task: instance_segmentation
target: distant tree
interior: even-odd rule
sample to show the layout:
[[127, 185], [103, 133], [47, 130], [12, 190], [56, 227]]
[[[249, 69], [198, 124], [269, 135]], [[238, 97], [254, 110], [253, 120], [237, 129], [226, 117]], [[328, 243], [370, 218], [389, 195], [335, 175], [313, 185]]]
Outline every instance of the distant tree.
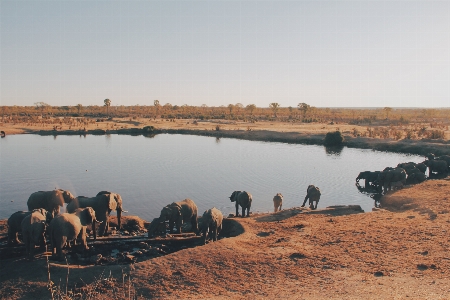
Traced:
[[107, 114], [109, 117], [109, 108], [111, 104], [111, 100], [109, 99], [105, 99], [104, 102], [104, 106], [106, 106], [107, 110]]
[[303, 116], [303, 120], [306, 116], [306, 114], [310, 108], [310, 105], [309, 105], [305, 103], [300, 103], [298, 104], [298, 108], [301, 112], [302, 110]]
[[154, 105], [156, 109], [156, 115], [155, 117], [158, 115], [160, 104], [159, 100], [154, 100]]
[[76, 107], [78, 111], [78, 113], [79, 115], [83, 106], [81, 105], [83, 104], [77, 104]]
[[50, 106], [50, 105], [44, 102], [38, 102], [34, 103], [36, 105], [36, 109], [40, 109], [42, 114], [44, 111], [45, 110], [51, 107]]
[[253, 115], [253, 111], [256, 109], [256, 105], [254, 104], [250, 104], [246, 106], [246, 108], [249, 112], [250, 110], [250, 114], [251, 116]]
[[271, 108], [274, 114], [275, 119], [277, 116], [277, 112], [280, 106], [280, 104], [278, 103], [270, 103], [269, 106], [269, 108]]
[[238, 114], [240, 113], [241, 109], [245, 108], [244, 107], [243, 104], [239, 103], [236, 103], [235, 106], [236, 109]]
[[236, 105], [230, 104], [229, 103], [228, 107], [230, 115], [231, 115], [233, 110], [234, 110], [235, 106]]
[[383, 109], [386, 114], [386, 119], [388, 119], [389, 115], [392, 110], [392, 108], [388, 107], [384, 107]]

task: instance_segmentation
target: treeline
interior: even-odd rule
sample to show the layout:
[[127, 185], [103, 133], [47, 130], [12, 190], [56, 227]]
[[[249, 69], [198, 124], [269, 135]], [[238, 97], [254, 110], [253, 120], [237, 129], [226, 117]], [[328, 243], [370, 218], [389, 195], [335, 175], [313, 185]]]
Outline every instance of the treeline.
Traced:
[[258, 107], [252, 104], [245, 106], [239, 103], [226, 106], [212, 107], [206, 105], [198, 106], [184, 105], [180, 106], [168, 104], [160, 105], [159, 101], [155, 100], [155, 105], [149, 106], [142, 105], [126, 106], [112, 106], [110, 99], [105, 99], [105, 105], [96, 105], [84, 106], [80, 104], [73, 106], [53, 106], [40, 102], [32, 106], [0, 106], [3, 122], [10, 120], [25, 121], [31, 118], [70, 117], [101, 118], [127, 118], [134, 119], [139, 118], [186, 119], [209, 120], [220, 119], [256, 122], [261, 120], [311, 123], [312, 122], [332, 122], [336, 123], [341, 122], [357, 125], [383, 124], [387, 125], [392, 124], [398, 125], [416, 123], [428, 123], [437, 125], [448, 124], [450, 120], [450, 108], [440, 109], [427, 109], [393, 108], [388, 107], [380, 108], [317, 108], [304, 103], [299, 103], [297, 107], [282, 107], [277, 103], [270, 103], [268, 107]]

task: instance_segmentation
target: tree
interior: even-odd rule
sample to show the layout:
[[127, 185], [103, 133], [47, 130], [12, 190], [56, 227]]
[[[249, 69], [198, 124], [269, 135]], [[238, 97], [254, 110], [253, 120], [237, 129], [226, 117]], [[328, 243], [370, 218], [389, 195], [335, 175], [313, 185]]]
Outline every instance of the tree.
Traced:
[[36, 106], [36, 109], [40, 109], [41, 111], [41, 113], [43, 113], [45, 109], [49, 108], [50, 106], [50, 105], [44, 102], [37, 102], [33, 104], [37, 105]]
[[80, 114], [82, 108], [82, 104], [77, 104], [76, 107], [78, 111], [78, 114]]
[[310, 108], [310, 105], [309, 105], [305, 103], [300, 103], [298, 104], [298, 108], [301, 112], [302, 110], [303, 116], [303, 120], [306, 116], [306, 114]]
[[155, 117], [158, 115], [160, 104], [159, 100], [154, 100], [154, 105], [156, 109], [156, 115]]
[[235, 106], [233, 104], [229, 104], [228, 107], [230, 114], [231, 115], [233, 110]]
[[250, 114], [251, 116], [253, 115], [253, 111], [256, 109], [256, 105], [254, 104], [250, 104], [246, 106], [246, 108], [249, 112], [250, 110]]
[[109, 108], [111, 104], [111, 100], [109, 99], [105, 99], [104, 102], [104, 106], [106, 106], [107, 110], [107, 114], [109, 117]]
[[272, 110], [274, 114], [274, 117], [277, 118], [277, 112], [280, 106], [280, 104], [276, 103], [270, 103], [269, 106]]
[[237, 110], [238, 115], [239, 114], [241, 109], [244, 108], [243, 104], [239, 103], [237, 103], [236, 102], [235, 107]]
[[388, 119], [389, 115], [389, 114], [392, 110], [392, 108], [388, 107], [384, 107], [383, 109], [386, 114], [386, 119]]

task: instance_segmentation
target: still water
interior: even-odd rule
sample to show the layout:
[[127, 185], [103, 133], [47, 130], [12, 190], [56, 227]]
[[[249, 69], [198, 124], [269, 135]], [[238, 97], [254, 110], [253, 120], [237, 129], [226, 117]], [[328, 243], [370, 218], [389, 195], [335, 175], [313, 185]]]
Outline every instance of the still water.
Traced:
[[234, 206], [228, 198], [234, 190], [244, 190], [253, 194], [252, 212], [273, 212], [273, 196], [279, 192], [284, 195], [283, 208], [297, 207], [301, 205], [308, 185], [313, 184], [319, 187], [322, 193], [318, 208], [334, 205], [359, 204], [367, 212], [374, 206], [373, 200], [366, 195], [359, 193], [355, 185], [355, 178], [361, 170], [381, 170], [388, 166], [395, 166], [401, 162], [420, 162], [424, 159], [419, 156], [346, 148], [339, 153], [327, 153], [323, 146], [260, 142], [223, 138], [163, 134], [152, 137], [120, 135], [102, 136], [51, 136], [23, 135], [7, 136], [0, 141], [0, 219], [8, 218], [15, 211], [28, 209], [26, 203], [30, 194], [36, 191], [60, 188], [69, 190], [76, 196], [95, 196], [99, 191], [108, 190], [121, 194], [124, 202], [124, 209], [129, 211], [129, 215], [138, 215], [147, 220], [158, 217], [161, 208], [172, 202], [190, 198], [195, 201], [201, 214], [208, 208], [217, 207], [226, 215], [235, 211]]

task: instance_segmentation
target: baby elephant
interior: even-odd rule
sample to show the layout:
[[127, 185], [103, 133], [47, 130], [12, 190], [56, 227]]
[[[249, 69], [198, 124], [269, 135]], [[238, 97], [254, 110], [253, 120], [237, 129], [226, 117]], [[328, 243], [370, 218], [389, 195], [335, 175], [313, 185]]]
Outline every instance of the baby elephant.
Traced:
[[62, 249], [66, 243], [68, 244], [78, 238], [79, 238], [84, 249], [88, 250], [89, 248], [86, 241], [86, 226], [92, 224], [92, 229], [95, 233], [95, 224], [100, 222], [95, 219], [95, 211], [90, 207], [76, 209], [74, 213], [64, 213], [57, 216], [51, 221], [49, 229], [50, 237], [53, 250], [52, 251], [52, 255], [56, 254], [56, 259], [60, 260], [64, 260]]
[[274, 207], [274, 212], [277, 212], [279, 209], [281, 212], [282, 206], [283, 197], [281, 193], [277, 193], [274, 197], [273, 199]]
[[242, 217], [246, 216], [245, 215], [245, 211], [247, 208], [247, 218], [249, 215], [252, 202], [252, 195], [249, 193], [245, 191], [234, 191], [230, 197], [228, 198], [232, 201], [230, 202], [235, 202], [236, 212], [236, 217], [239, 216], [239, 206], [243, 207], [242, 208]]
[[[314, 186], [315, 185], [309, 185], [307, 189], [307, 194], [301, 207], [304, 207], [307, 200], [309, 199], [309, 205], [311, 209], [317, 209], [317, 206], [320, 199], [321, 193], [319, 188]], [[315, 206], [314, 204], [315, 201]]]
[[202, 220], [201, 230], [203, 234], [203, 241], [205, 245], [207, 240], [208, 235], [210, 235], [213, 241], [217, 241], [218, 237], [218, 235], [222, 229], [223, 216], [221, 212], [221, 211], [214, 207], [214, 208], [207, 210], [203, 213]]
[[[174, 202], [164, 207], [161, 211], [160, 216], [157, 221], [151, 222], [155, 224], [158, 222], [161, 223], [169, 220], [169, 227], [170, 233], [173, 233], [174, 223], [176, 227], [176, 233], [181, 233], [181, 227], [184, 222], [191, 222], [192, 230], [196, 233], [198, 233], [198, 224], [197, 219], [198, 213], [198, 209], [196, 205], [193, 200], [189, 199], [185, 199], [178, 202]], [[153, 226], [150, 227], [153, 228]]]
[[47, 211], [44, 209], [35, 209], [29, 214], [24, 217], [21, 223], [22, 234], [24, 243], [25, 243], [27, 256], [31, 259], [35, 258], [34, 257], [34, 249], [37, 244], [41, 244], [42, 247], [45, 247], [45, 231], [47, 227]]

